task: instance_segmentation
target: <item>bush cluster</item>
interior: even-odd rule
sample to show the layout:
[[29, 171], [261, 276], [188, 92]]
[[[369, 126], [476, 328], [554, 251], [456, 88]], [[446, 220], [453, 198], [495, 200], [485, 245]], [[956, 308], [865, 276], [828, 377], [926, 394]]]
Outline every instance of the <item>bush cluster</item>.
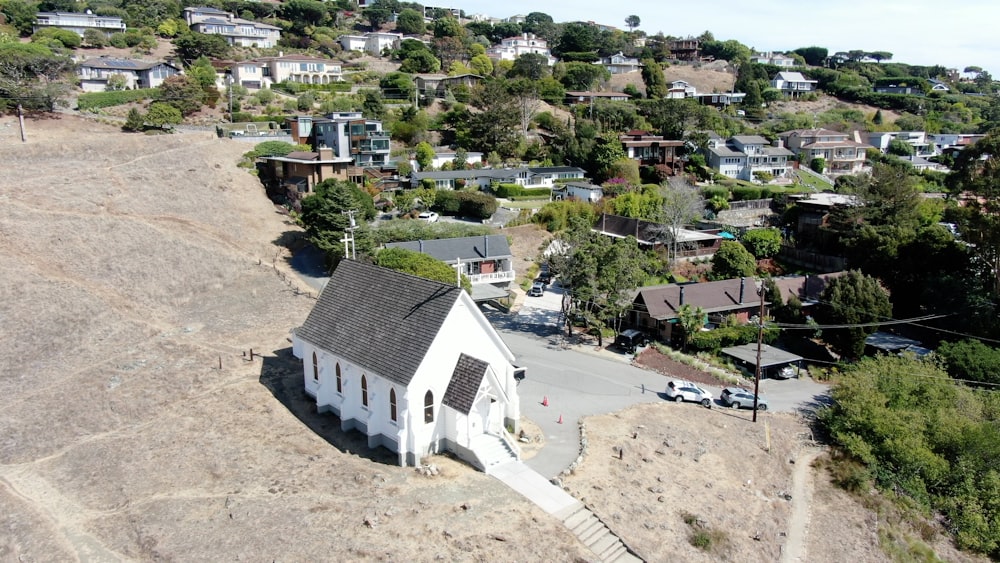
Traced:
[[[688, 344], [689, 349], [697, 351], [704, 351], [715, 352], [722, 348], [741, 345], [756, 342], [758, 334], [758, 327], [749, 324], [732, 327], [721, 327], [708, 331], [700, 331], [694, 334]], [[775, 329], [764, 329], [764, 343], [773, 343], [779, 335], [779, 331]]]
[[156, 99], [159, 95], [159, 90], [155, 88], [148, 89], [124, 90], [117, 91], [82, 93], [78, 98], [77, 102], [79, 111], [90, 111], [103, 108], [123, 105], [127, 103], [149, 99]]
[[533, 188], [527, 189], [520, 185], [516, 184], [500, 184], [492, 188], [497, 197], [510, 199], [520, 196], [531, 196], [535, 198], [544, 197], [548, 197], [552, 192], [547, 188]]
[[439, 191], [436, 196], [432, 209], [444, 215], [456, 215], [481, 219], [486, 219], [490, 217], [496, 212], [497, 206], [496, 200], [493, 196], [480, 192], [452, 191]]

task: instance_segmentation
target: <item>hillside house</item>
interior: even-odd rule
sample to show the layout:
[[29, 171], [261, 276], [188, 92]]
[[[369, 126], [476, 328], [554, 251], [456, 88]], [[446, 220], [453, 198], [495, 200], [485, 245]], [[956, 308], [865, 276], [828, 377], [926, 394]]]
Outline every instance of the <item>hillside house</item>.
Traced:
[[353, 161], [350, 157], [336, 157], [331, 148], [324, 147], [315, 152], [294, 151], [285, 156], [275, 156], [263, 158], [264, 169], [261, 175], [272, 194], [284, 196], [294, 208], [298, 209], [300, 200], [313, 192], [316, 184], [329, 179], [347, 180]]
[[676, 80], [671, 82], [668, 88], [668, 92], [665, 97], [669, 99], [683, 99], [697, 96], [697, 91], [695, 87], [683, 80]]
[[794, 154], [778, 140], [771, 143], [764, 138], [756, 135], [743, 135], [732, 137], [724, 142], [712, 138], [703, 152], [708, 166], [719, 173], [728, 177], [749, 181], [754, 180], [756, 172], [764, 172], [776, 178], [784, 176], [790, 169], [788, 159]]
[[[670, 230], [667, 226], [639, 219], [608, 214], [604, 213], [598, 219], [591, 230], [603, 235], [618, 238], [635, 237], [640, 247], [652, 249], [668, 245], [671, 237]], [[718, 249], [724, 239], [719, 230], [712, 230], [702, 231], [686, 229], [677, 229], [677, 259], [710, 258]]]
[[477, 302], [508, 297], [509, 293], [509, 286], [516, 276], [513, 264], [513, 256], [505, 235], [486, 235], [480, 236], [400, 242], [385, 244], [386, 248], [401, 248], [429, 255], [448, 264], [469, 278], [473, 289], [472, 298]]
[[325, 147], [332, 148], [334, 157], [351, 159], [356, 167], [383, 167], [389, 163], [390, 155], [390, 137], [388, 132], [383, 131], [382, 121], [364, 118], [361, 111], [332, 113], [324, 117], [301, 116], [291, 117], [286, 120], [291, 129], [293, 142], [303, 144], [310, 144], [315, 151]]
[[111, 16], [98, 16], [88, 10], [83, 13], [56, 11], [58, 12], [38, 12], [33, 26], [33, 33], [48, 28], [58, 28], [75, 32], [82, 37], [87, 30], [94, 29], [101, 32], [110, 37], [113, 33], [126, 32], [126, 25], [121, 17]]
[[567, 104], [590, 104], [597, 100], [618, 101], [627, 101], [631, 99], [629, 95], [621, 92], [601, 92], [579, 91], [567, 91], [565, 100]]
[[787, 147], [800, 157], [800, 161], [808, 164], [814, 158], [823, 158], [826, 162], [826, 167], [823, 173], [832, 176], [847, 174], [855, 174], [863, 171], [866, 163], [866, 150], [872, 147], [861, 141], [860, 133], [856, 131], [853, 136], [847, 134], [820, 128], [793, 130], [779, 133], [779, 137]]
[[782, 94], [788, 97], [798, 97], [815, 91], [818, 81], [805, 78], [800, 72], [795, 72], [783, 71], [777, 73], [771, 81], [771, 87], [781, 91]]
[[163, 61], [150, 61], [102, 56], [85, 60], [77, 65], [77, 75], [80, 81], [80, 87], [85, 92], [102, 92], [107, 90], [108, 80], [113, 76], [121, 76], [125, 81], [125, 89], [141, 89], [158, 87], [167, 78], [181, 73], [181, 69], [174, 65]]
[[350, 260], [341, 261], [304, 323], [293, 331], [293, 354], [303, 362], [304, 392], [315, 400], [319, 413], [332, 412], [344, 431], [356, 430], [367, 436], [368, 448], [384, 447], [397, 455], [399, 466], [417, 466], [425, 456], [449, 451], [479, 469], [488, 470], [492, 465], [519, 458], [519, 449], [506, 428], [519, 429], [520, 415], [517, 381], [525, 374], [513, 365], [514, 355], [465, 291], [457, 287]]
[[557, 60], [552, 56], [546, 40], [529, 33], [523, 33], [522, 35], [503, 39], [500, 44], [490, 47], [486, 49], [486, 55], [491, 59], [495, 61], [500, 61], [504, 60], [513, 61], [522, 55], [527, 54], [537, 54], [545, 57], [549, 66], [554, 65]]
[[624, 74], [638, 71], [642, 68], [640, 62], [637, 58], [625, 56], [620, 50], [617, 54], [602, 58], [603, 59], [593, 64], [599, 64], [608, 70], [611, 75]]
[[426, 180], [433, 182], [436, 189], [454, 189], [463, 187], [474, 186], [480, 189], [487, 189], [494, 184], [517, 184], [527, 189], [540, 188], [552, 189], [558, 181], [584, 180], [585, 171], [579, 167], [557, 166], [548, 167], [487, 168], [463, 170], [415, 172], [411, 176], [411, 187], [416, 188], [424, 184]]
[[678, 153], [680, 148], [684, 146], [684, 141], [676, 140], [670, 140], [658, 135], [652, 135], [645, 131], [639, 130], [631, 130], [619, 136], [623, 148], [628, 158], [638, 161], [641, 166], [651, 166], [662, 165], [666, 167], [672, 175], [682, 171], [683, 163]]
[[305, 55], [279, 53], [277, 57], [260, 57], [255, 59], [233, 63], [229, 68], [232, 80], [236, 83], [253, 90], [270, 87], [275, 84], [283, 82], [294, 82], [302, 84], [329, 84], [343, 81], [343, 68], [336, 60]]
[[191, 31], [199, 33], [223, 36], [229, 45], [245, 47], [271, 48], [276, 46], [281, 37], [281, 28], [268, 24], [240, 18], [229, 12], [208, 7], [186, 7], [183, 12], [183, 16]]

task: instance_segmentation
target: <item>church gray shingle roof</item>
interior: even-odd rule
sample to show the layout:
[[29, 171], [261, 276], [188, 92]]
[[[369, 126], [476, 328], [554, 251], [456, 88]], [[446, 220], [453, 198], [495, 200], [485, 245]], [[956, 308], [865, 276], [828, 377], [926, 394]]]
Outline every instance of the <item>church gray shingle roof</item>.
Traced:
[[428, 240], [399, 242], [386, 244], [386, 248], [401, 248], [427, 254], [439, 260], [449, 263], [454, 263], [457, 258], [464, 261], [478, 261], [489, 258], [511, 257], [511, 251], [505, 235], [485, 235], [478, 236]]
[[296, 330], [297, 336], [352, 363], [404, 386], [410, 382], [462, 290], [446, 284], [351, 260], [343, 260], [337, 267], [303, 325]]
[[443, 403], [463, 414], [470, 414], [480, 386], [489, 364], [471, 356], [461, 353], [443, 399]]

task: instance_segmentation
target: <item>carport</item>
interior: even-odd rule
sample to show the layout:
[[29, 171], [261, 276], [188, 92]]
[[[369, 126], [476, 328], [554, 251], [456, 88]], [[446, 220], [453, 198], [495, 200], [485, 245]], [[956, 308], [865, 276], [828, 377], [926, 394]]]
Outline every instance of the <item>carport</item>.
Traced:
[[[803, 358], [790, 352], [765, 344], [760, 347], [761, 378], [772, 376], [778, 377], [783, 367], [795, 365], [795, 377], [799, 376], [800, 363]], [[755, 373], [757, 361], [757, 343], [724, 348], [720, 352], [735, 359], [737, 364], [747, 368], [751, 374]]]

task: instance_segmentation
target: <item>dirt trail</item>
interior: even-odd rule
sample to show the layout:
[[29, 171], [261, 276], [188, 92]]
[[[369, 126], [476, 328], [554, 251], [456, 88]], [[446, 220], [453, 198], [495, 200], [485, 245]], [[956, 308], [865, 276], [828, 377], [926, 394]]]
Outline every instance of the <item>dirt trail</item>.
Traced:
[[823, 452], [818, 449], [808, 449], [795, 460], [796, 466], [793, 474], [792, 499], [792, 512], [789, 522], [789, 528], [787, 534], [787, 540], [782, 553], [782, 563], [791, 563], [804, 560], [804, 549], [808, 532], [810, 516], [810, 509], [813, 493], [813, 481], [812, 462]]

